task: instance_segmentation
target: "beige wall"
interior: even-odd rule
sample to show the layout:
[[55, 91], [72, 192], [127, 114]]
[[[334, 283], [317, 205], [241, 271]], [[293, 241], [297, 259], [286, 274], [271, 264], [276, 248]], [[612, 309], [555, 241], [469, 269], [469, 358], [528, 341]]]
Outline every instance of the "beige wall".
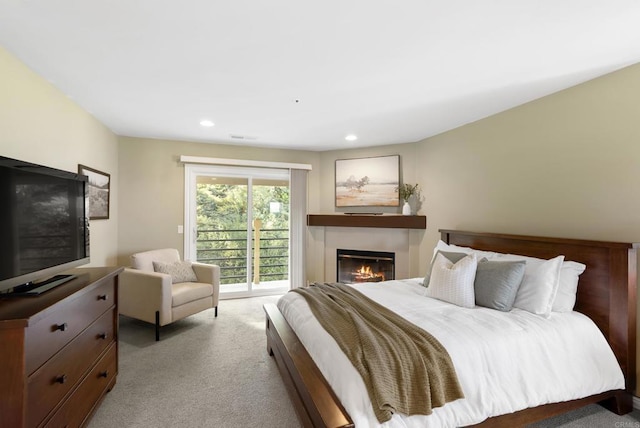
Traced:
[[91, 221], [91, 266], [115, 265], [117, 250], [118, 211], [117, 137], [89, 114], [40, 76], [33, 72], [9, 52], [0, 47], [0, 155], [74, 172], [77, 172], [78, 164], [83, 164], [111, 174], [111, 202], [110, 219]]
[[[178, 233], [178, 225], [184, 225], [184, 166], [178, 161], [181, 155], [284, 162], [307, 163], [313, 165], [309, 175], [309, 213], [334, 212], [334, 167], [336, 158], [345, 158], [399, 154], [405, 179], [415, 182], [414, 167], [416, 146], [412, 144], [396, 145], [379, 148], [326, 152], [267, 149], [217, 144], [187, 143], [189, 142], [120, 137], [119, 142], [119, 177], [124, 184], [120, 191], [119, 217], [121, 221], [118, 233], [119, 249], [119, 264], [128, 266], [130, 254], [154, 248], [173, 247], [183, 251], [184, 235]], [[309, 235], [307, 276], [310, 281], [334, 280], [325, 276], [323, 263], [324, 257], [324, 241], [311, 231]], [[417, 276], [421, 266], [418, 251], [425, 231], [412, 231], [409, 266], [410, 276]], [[387, 212], [399, 213], [401, 208], [387, 208]]]
[[430, 225], [423, 247], [425, 255], [438, 239], [437, 228], [448, 228], [633, 242], [640, 242], [640, 198], [636, 197], [640, 179], [640, 65], [636, 65], [421, 142], [416, 153], [421, 165], [416, 178], [425, 188], [425, 206]]
[[229, 145], [209, 144], [122, 137], [119, 142], [119, 175], [123, 184], [120, 194], [119, 263], [128, 266], [130, 254], [148, 249], [170, 247], [177, 248], [182, 253], [184, 236], [178, 233], [178, 225], [184, 225], [184, 166], [178, 161], [181, 155], [236, 159], [302, 163], [312, 164], [312, 170], [309, 174], [309, 187], [310, 191], [309, 204], [311, 210], [316, 210], [318, 201], [316, 197], [319, 179], [319, 156], [318, 152], [254, 148]]

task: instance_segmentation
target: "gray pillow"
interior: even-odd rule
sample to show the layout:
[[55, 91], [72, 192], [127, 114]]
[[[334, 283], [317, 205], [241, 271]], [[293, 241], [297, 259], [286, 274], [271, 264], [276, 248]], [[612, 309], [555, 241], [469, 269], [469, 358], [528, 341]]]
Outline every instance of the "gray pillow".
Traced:
[[517, 292], [524, 276], [526, 261], [489, 261], [484, 258], [478, 262], [474, 286], [475, 292], [476, 305], [507, 312], [511, 310], [515, 300]]
[[[452, 252], [447, 252], [439, 250], [434, 255], [432, 262], [439, 253], [446, 257], [450, 261], [455, 264], [456, 263], [463, 258], [469, 254], [464, 253]], [[432, 263], [429, 267], [426, 275], [422, 285], [425, 287], [428, 287], [432, 268]]]

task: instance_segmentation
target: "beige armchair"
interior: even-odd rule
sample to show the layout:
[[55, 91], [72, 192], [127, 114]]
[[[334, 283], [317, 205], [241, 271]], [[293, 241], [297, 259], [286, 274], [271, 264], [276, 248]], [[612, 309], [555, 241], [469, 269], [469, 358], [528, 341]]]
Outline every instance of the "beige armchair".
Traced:
[[189, 262], [181, 262], [177, 249], [161, 249], [137, 253], [131, 256], [132, 267], [124, 270], [119, 277], [119, 311], [123, 315], [155, 324], [156, 341], [159, 340], [160, 327], [210, 308], [215, 308], [216, 318], [219, 296], [220, 266], [193, 262], [189, 269]]

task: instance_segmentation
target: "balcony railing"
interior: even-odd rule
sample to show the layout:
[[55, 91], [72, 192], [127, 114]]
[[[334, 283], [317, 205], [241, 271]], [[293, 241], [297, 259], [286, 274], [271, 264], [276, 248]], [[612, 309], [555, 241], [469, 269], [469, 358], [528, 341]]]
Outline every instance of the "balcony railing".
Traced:
[[[197, 261], [204, 263], [217, 264], [221, 270], [221, 284], [230, 284], [245, 283], [247, 279], [247, 229], [230, 229], [224, 230], [204, 229], [197, 232]], [[269, 281], [288, 280], [289, 240], [289, 229], [262, 229], [258, 227], [253, 229], [251, 238], [251, 263], [253, 275], [253, 283], [258, 284], [262, 280]], [[258, 268], [256, 273], [256, 263]]]

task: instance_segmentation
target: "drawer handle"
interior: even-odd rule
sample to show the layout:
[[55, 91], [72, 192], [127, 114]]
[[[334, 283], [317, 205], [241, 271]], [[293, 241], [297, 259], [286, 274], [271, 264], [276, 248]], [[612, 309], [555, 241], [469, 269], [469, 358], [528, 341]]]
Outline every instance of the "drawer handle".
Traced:
[[61, 323], [63, 324], [56, 325], [54, 329], [54, 331], [55, 331], [59, 330], [64, 332], [65, 331], [68, 329], [68, 324], [66, 323]]
[[67, 378], [67, 376], [65, 375], [60, 375], [62, 376], [58, 376], [55, 380], [57, 383], [64, 384], [66, 382]]
[[108, 336], [107, 333], [102, 333], [98, 335], [98, 338], [103, 339], [103, 340], [107, 339]]
[[98, 296], [98, 300], [105, 300], [105, 302], [108, 298], [108, 295], [106, 294], [102, 295], [100, 295]]
[[104, 370], [106, 371], [100, 372], [98, 377], [107, 378], [109, 373], [108, 370]]

